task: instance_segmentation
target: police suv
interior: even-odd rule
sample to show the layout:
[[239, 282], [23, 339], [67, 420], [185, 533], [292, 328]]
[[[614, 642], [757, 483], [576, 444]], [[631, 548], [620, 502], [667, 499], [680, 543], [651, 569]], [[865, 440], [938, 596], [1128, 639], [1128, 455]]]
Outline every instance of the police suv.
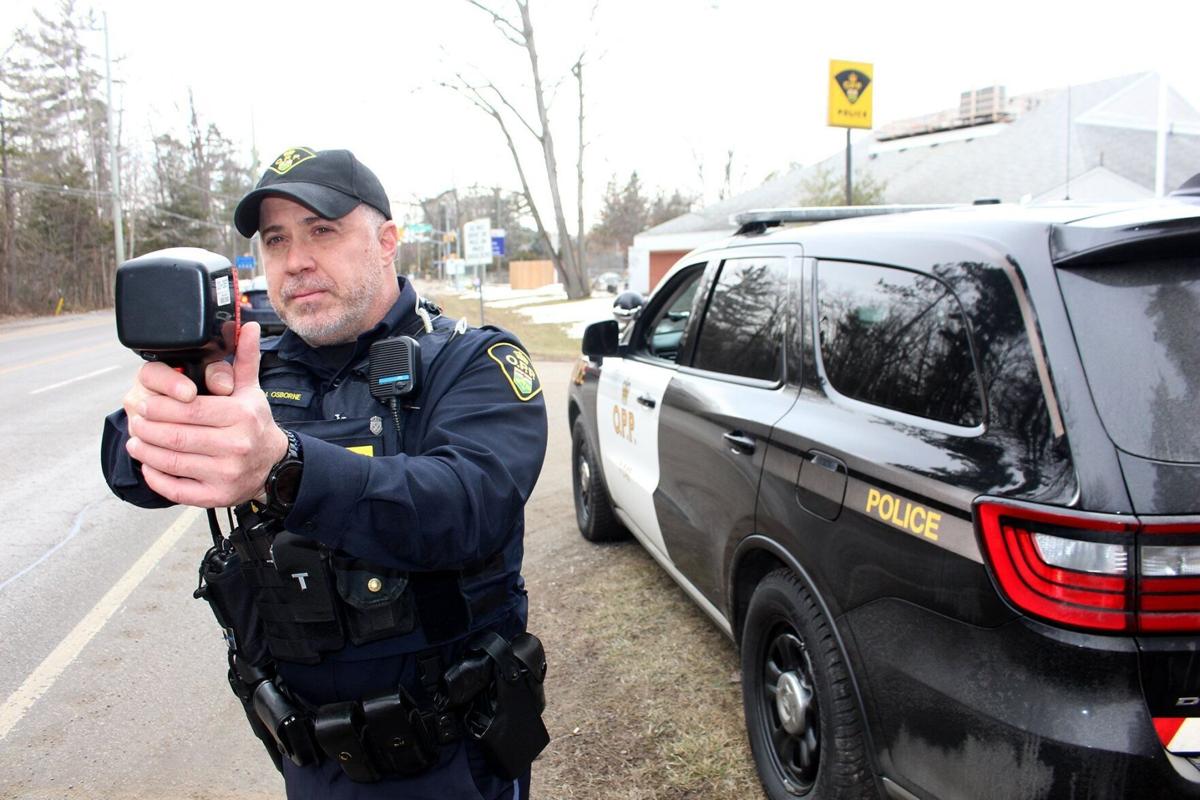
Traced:
[[739, 646], [748, 737], [767, 796], [941, 798], [1200, 797], [1200, 175], [1167, 200], [1134, 206], [978, 206], [866, 216], [867, 209], [837, 209], [863, 217], [810, 225], [806, 210], [749, 212], [734, 237], [690, 254], [676, 265], [623, 332], [613, 320], [588, 327], [569, 397], [577, 520], [584, 537], [595, 542], [631, 533]]

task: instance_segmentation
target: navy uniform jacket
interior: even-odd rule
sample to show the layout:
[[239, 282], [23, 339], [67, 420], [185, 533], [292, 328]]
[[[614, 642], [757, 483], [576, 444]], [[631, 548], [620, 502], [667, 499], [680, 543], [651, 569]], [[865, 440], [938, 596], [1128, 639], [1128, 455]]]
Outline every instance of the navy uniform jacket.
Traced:
[[[401, 298], [376, 327], [361, 336], [343, 363], [330, 363], [330, 348], [312, 349], [291, 331], [263, 343], [264, 361], [259, 377], [278, 424], [296, 432], [302, 444], [304, 468], [295, 506], [284, 522], [286, 529], [352, 556], [389, 567], [414, 572], [466, 569], [491, 564], [462, 581], [468, 599], [490, 598], [487, 616], [471, 620], [472, 632], [489, 626], [508, 636], [524, 629], [527, 606], [520, 572], [524, 526], [523, 507], [535, 484], [545, 453], [547, 429], [541, 386], [514, 336], [496, 329], [468, 329], [444, 340], [412, 408], [400, 408], [401, 431], [396, 431], [389, 407], [370, 396], [365, 376], [367, 352], [374, 341], [404, 334], [423, 340], [415, 289], [401, 277]], [[315, 666], [280, 662], [280, 674], [299, 696], [313, 704], [355, 699], [402, 685], [417, 685], [413, 655], [431, 648], [422, 627], [409, 634], [333, 652]], [[112, 490], [122, 499], [145, 508], [171, 505], [149, 488], [125, 448], [128, 433], [123, 410], [106, 418], [102, 447], [103, 472]], [[452, 323], [439, 318], [433, 337], [447, 337]], [[453, 658], [453, 642], [443, 652]]]

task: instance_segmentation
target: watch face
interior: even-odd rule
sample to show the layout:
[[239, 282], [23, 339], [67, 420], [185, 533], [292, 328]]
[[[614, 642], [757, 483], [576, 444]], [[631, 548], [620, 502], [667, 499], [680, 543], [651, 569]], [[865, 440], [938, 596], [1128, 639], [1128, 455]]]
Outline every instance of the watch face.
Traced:
[[271, 491], [271, 499], [283, 506], [289, 508], [294, 504], [297, 495], [302, 473], [302, 463], [298, 461], [290, 461], [282, 464], [275, 470]]

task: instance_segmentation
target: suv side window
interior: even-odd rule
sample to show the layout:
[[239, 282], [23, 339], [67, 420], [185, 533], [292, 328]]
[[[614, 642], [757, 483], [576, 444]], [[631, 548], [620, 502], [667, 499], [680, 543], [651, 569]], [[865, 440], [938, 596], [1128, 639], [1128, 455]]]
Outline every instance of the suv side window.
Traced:
[[765, 380], [778, 380], [781, 374], [788, 289], [785, 259], [779, 257], [733, 258], [724, 261], [713, 287], [708, 309], [703, 318], [693, 362], [693, 367], [727, 374]]
[[980, 383], [973, 359], [967, 322], [958, 299], [941, 280], [906, 270], [854, 263], [821, 261], [817, 272], [817, 312], [821, 360], [828, 381], [836, 391], [850, 398], [945, 423], [973, 427], [982, 423], [983, 411]]
[[673, 361], [677, 360], [683, 336], [690, 318], [704, 265], [700, 264], [691, 268], [690, 273], [682, 277], [677, 286], [673, 289], [670, 297], [654, 314], [643, 329], [643, 343], [641, 349], [648, 354], [657, 358]]

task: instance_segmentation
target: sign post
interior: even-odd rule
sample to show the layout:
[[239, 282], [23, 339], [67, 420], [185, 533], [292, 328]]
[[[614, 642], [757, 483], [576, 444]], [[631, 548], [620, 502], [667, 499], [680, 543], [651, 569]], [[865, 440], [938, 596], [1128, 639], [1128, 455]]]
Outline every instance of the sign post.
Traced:
[[483, 285], [486, 272], [486, 267], [492, 259], [491, 227], [490, 218], [482, 218], [466, 222], [463, 227], [463, 252], [465, 263], [476, 267], [476, 273], [478, 281], [480, 309], [480, 325], [484, 325]]
[[871, 63], [830, 60], [830, 82], [828, 104], [828, 126], [846, 128], [846, 190], [845, 205], [852, 205], [852, 193], [851, 176], [852, 172], [850, 132], [852, 128], [872, 129], [873, 79], [873, 67]]

